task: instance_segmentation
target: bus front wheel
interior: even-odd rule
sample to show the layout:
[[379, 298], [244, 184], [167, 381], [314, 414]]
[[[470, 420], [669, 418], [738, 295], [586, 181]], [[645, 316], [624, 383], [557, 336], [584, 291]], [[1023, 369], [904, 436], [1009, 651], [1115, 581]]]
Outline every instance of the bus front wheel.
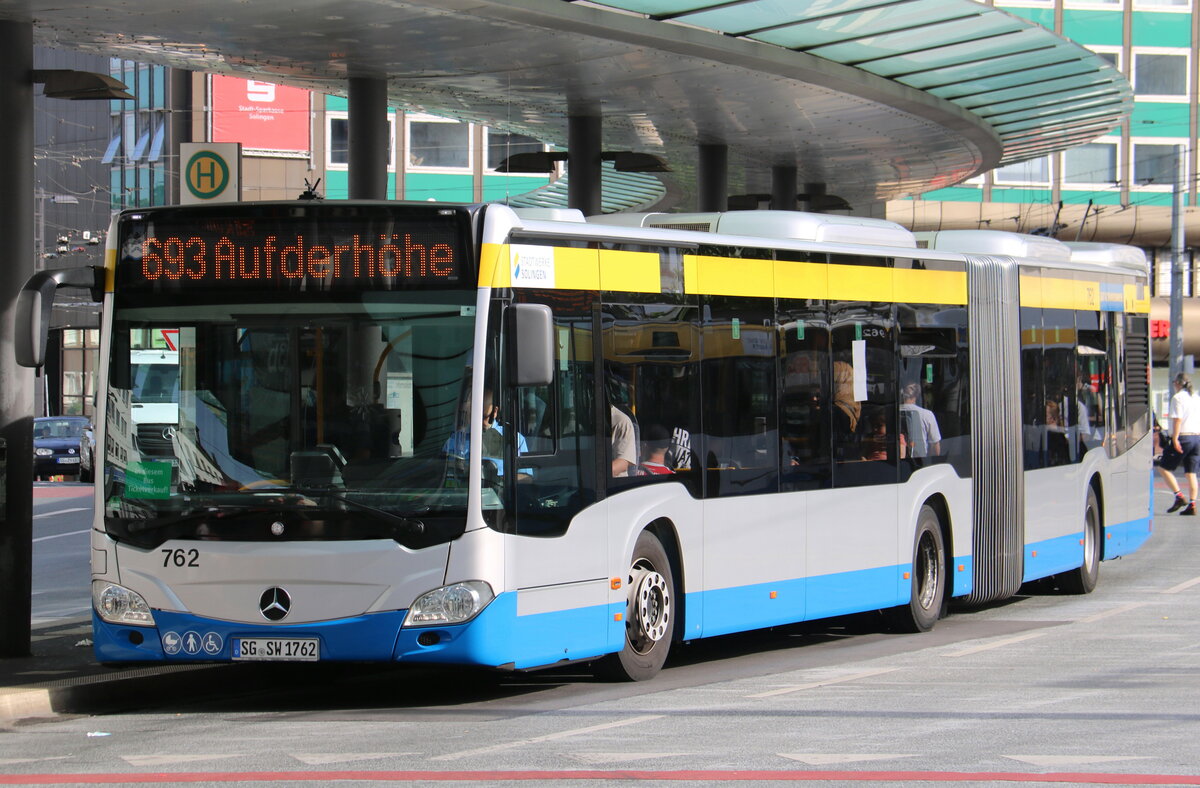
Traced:
[[909, 603], [891, 610], [893, 628], [907, 632], [924, 632], [932, 629], [941, 615], [946, 593], [945, 548], [938, 514], [927, 504], [921, 510], [917, 522], [911, 578], [911, 597]]
[[677, 609], [672, 571], [668, 557], [659, 539], [650, 531], [643, 531], [638, 537], [625, 581], [627, 601], [624, 617], [625, 627], [625, 642], [621, 651], [607, 656], [597, 662], [596, 672], [599, 677], [611, 680], [640, 681], [649, 679], [658, 673], [667, 658], [674, 632]]

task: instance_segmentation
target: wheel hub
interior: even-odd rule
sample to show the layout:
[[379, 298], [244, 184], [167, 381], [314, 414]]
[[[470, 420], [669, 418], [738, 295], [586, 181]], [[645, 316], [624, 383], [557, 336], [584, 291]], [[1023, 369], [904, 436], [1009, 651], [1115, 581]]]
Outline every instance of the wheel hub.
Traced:
[[663, 575], [653, 569], [637, 568], [634, 572], [631, 585], [633, 589], [631, 627], [636, 632], [631, 632], [631, 642], [637, 647], [648, 647], [661, 640], [666, 634], [669, 628], [671, 613], [671, 603], [669, 587]]

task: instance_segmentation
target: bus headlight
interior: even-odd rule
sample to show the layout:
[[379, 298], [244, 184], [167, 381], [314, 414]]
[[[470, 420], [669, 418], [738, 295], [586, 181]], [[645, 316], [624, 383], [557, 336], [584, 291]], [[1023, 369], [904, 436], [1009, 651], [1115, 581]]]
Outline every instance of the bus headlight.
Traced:
[[417, 598], [406, 615], [404, 626], [409, 627], [456, 624], [463, 623], [478, 615], [494, 598], [494, 594], [490, 586], [486, 582], [473, 580], [456, 583], [430, 591]]
[[103, 621], [110, 623], [140, 626], [154, 626], [155, 622], [149, 606], [141, 595], [124, 587], [107, 581], [95, 580], [92, 585], [92, 598], [94, 608]]

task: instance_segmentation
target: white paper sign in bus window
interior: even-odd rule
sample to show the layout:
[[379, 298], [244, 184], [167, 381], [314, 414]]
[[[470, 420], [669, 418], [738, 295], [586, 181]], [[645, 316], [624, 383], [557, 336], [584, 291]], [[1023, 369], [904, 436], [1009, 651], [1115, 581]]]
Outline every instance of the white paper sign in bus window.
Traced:
[[853, 340], [852, 345], [853, 391], [854, 401], [864, 401], [868, 399], [867, 390], [866, 345], [866, 340]]
[[554, 288], [555, 284], [554, 251], [553, 247], [514, 244], [510, 246], [511, 287]]

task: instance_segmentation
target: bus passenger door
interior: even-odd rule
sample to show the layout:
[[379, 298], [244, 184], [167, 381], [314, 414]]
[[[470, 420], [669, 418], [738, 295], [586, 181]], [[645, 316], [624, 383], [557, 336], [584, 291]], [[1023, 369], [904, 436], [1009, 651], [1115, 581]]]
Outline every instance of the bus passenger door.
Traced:
[[502, 381], [501, 422], [516, 426], [517, 443], [508, 442], [517, 473], [511, 486], [514, 520], [506, 530], [514, 533], [508, 563], [517, 598], [518, 641], [530, 650], [530, 665], [551, 660], [576, 659], [605, 653], [608, 637], [609, 595], [607, 518], [602, 507], [596, 506], [598, 457], [591, 294], [567, 291], [517, 290], [515, 301], [550, 305], [554, 317], [555, 359], [554, 381], [548, 386], [511, 387]]

